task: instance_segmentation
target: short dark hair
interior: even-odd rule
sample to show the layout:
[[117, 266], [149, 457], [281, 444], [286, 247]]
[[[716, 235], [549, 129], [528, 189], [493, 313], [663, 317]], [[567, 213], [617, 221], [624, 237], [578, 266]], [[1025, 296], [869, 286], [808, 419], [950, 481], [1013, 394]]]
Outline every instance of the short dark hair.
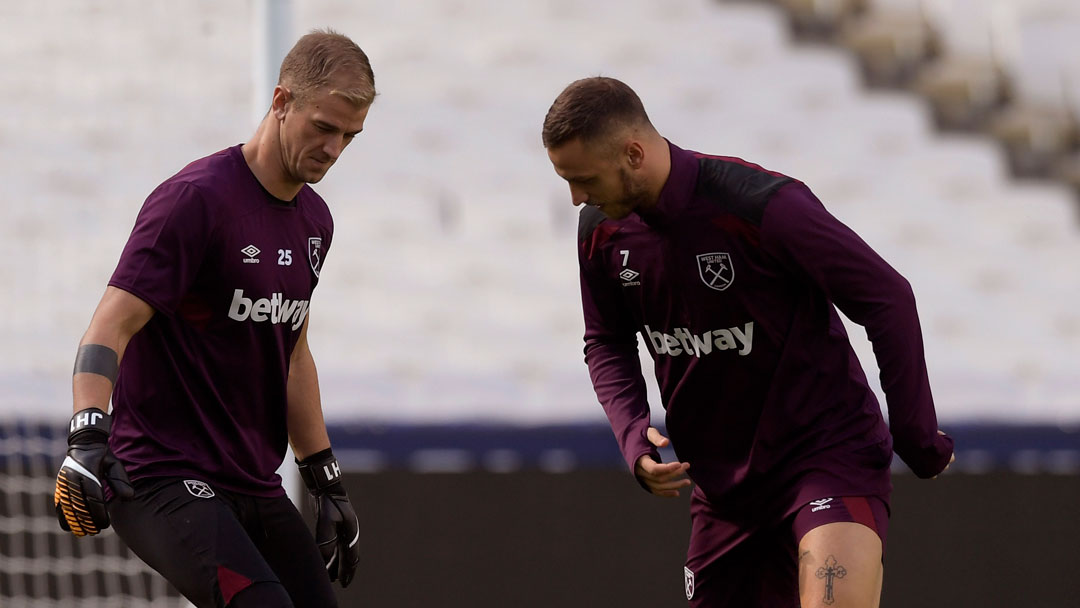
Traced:
[[598, 76], [578, 80], [567, 86], [551, 105], [544, 120], [542, 135], [545, 148], [557, 147], [574, 139], [579, 138], [587, 142], [609, 135], [615, 128], [626, 125], [651, 124], [640, 98], [628, 85], [616, 79]]

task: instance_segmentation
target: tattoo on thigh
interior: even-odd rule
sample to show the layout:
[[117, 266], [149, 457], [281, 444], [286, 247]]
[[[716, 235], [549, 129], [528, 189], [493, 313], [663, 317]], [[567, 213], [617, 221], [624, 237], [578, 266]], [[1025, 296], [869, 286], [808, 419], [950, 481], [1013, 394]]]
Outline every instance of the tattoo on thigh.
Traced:
[[823, 600], [826, 605], [830, 605], [834, 603], [834, 584], [836, 579], [843, 578], [847, 573], [846, 569], [841, 565], [837, 561], [833, 555], [829, 555], [826, 559], [824, 566], [819, 568], [816, 572], [816, 577], [825, 580], [825, 595]]

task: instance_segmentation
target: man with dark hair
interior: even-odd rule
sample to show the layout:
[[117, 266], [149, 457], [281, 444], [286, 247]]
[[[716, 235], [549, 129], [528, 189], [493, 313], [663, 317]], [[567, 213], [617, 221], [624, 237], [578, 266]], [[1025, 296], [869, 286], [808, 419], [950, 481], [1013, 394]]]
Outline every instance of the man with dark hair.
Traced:
[[[556, 98], [543, 123], [543, 142], [556, 172], [569, 183], [573, 205], [580, 205], [579, 256], [585, 327], [585, 361], [627, 464], [643, 487], [655, 495], [674, 497], [691, 484], [691, 538], [684, 574], [685, 592], [693, 607], [877, 607], [879, 603], [891, 488], [890, 465], [893, 448], [920, 478], [935, 477], [952, 462], [953, 441], [937, 429], [914, 298], [909, 284], [853, 232], [828, 213], [804, 183], [744, 161], [683, 150], [665, 140], [652, 125], [637, 94], [618, 79], [598, 77], [574, 81]], [[848, 339], [836, 307], [865, 327], [874, 346], [891, 417], [888, 427]], [[678, 462], [661, 463], [657, 449], [670, 443], [651, 423], [637, 351], [637, 333], [649, 345], [666, 413], [666, 424]]]
[[[112, 524], [131, 549], [199, 607], [324, 607], [336, 605], [331, 580], [348, 586], [359, 560], [359, 525], [344, 488], [323, 420], [316, 368], [307, 342], [309, 304], [334, 233], [328, 205], [307, 184], [318, 182], [362, 128], [376, 93], [368, 56], [348, 37], [326, 30], [303, 36], [285, 59], [269, 111], [250, 141], [195, 161], [160, 185], [145, 201], [120, 260], [79, 347], [73, 375], [74, 415], [70, 423], [69, 450], [56, 479], [55, 506], [61, 527], [79, 536], [95, 534]], [[316, 538], [285, 494], [277, 471], [289, 442], [293, 447], [302, 477], [316, 501]]]

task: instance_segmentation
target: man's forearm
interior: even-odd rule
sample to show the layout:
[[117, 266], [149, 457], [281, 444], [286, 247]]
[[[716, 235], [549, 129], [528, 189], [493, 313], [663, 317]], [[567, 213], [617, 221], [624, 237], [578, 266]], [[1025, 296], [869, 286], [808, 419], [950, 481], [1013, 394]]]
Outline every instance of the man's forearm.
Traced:
[[119, 360], [116, 351], [103, 345], [92, 343], [80, 345], [73, 373], [73, 413], [92, 407], [96, 407], [104, 411], [108, 411], [115, 380], [115, 371], [111, 374], [104, 373], [103, 362], [111, 361], [112, 368], [118, 366]]
[[330, 447], [330, 443], [323, 418], [317, 373], [314, 361], [309, 350], [303, 347], [303, 352], [297, 354], [291, 362], [287, 390], [288, 407], [287, 418], [289, 441], [297, 458], [301, 459]]
[[73, 413], [93, 406], [107, 412], [122, 355], [132, 337], [143, 327], [154, 314], [154, 310], [147, 304], [135, 296], [110, 286], [104, 294], [80, 343], [73, 371]]
[[650, 424], [650, 411], [648, 406], [645, 380], [642, 375], [635, 340], [622, 343], [608, 343], [598, 340], [591, 340], [586, 346], [586, 360], [595, 392], [606, 413], [619, 447], [630, 470], [634, 471], [638, 460], [643, 454], [656, 454], [656, 450], [645, 436]]

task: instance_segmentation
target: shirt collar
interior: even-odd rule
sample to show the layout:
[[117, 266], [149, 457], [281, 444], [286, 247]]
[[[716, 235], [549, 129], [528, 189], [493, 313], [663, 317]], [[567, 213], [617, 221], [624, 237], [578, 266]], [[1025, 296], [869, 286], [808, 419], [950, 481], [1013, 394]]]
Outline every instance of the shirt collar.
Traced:
[[655, 206], [651, 210], [637, 213], [645, 223], [657, 227], [667, 224], [683, 210], [691, 198], [695, 189], [699, 167], [695, 153], [682, 149], [668, 141], [671, 163], [670, 172]]

